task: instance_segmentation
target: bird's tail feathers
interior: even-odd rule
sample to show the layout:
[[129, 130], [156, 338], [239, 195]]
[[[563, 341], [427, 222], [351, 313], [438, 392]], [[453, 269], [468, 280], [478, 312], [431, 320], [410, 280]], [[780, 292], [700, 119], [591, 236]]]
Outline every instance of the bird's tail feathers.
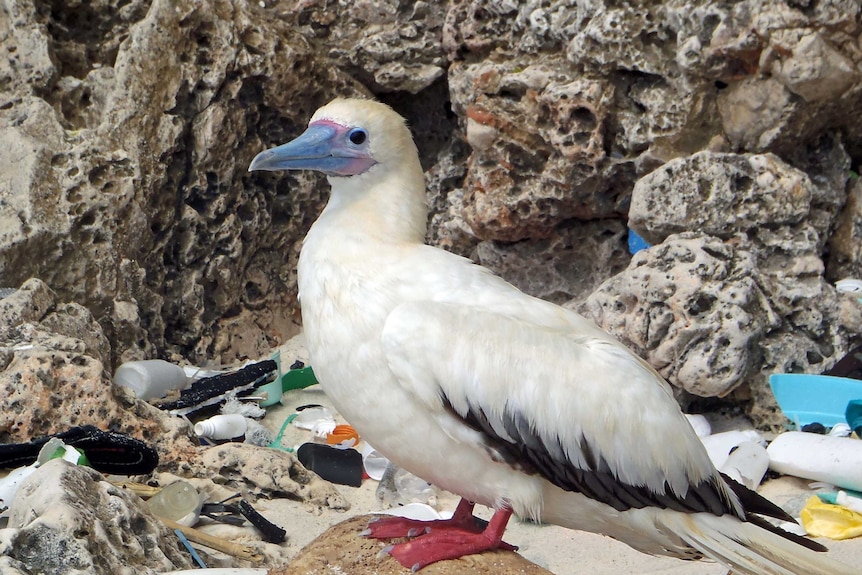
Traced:
[[[717, 516], [704, 513], [692, 514], [668, 514], [661, 518], [666, 528], [711, 559], [731, 567], [734, 574], [749, 575], [859, 575], [859, 571], [836, 561], [798, 542], [751, 522], [743, 522], [731, 515]], [[812, 547], [818, 547], [812, 541]]]

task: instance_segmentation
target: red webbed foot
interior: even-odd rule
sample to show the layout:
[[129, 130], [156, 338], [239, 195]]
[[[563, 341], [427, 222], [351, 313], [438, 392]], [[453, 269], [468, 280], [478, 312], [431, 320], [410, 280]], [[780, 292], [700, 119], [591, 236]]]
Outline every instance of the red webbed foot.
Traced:
[[363, 534], [375, 538], [413, 537], [410, 541], [391, 545], [386, 550], [404, 566], [416, 571], [432, 563], [443, 560], [451, 559], [495, 549], [516, 550], [516, 547], [502, 541], [502, 536], [511, 513], [510, 509], [497, 510], [484, 530], [472, 514], [473, 504], [462, 499], [450, 520], [420, 521], [396, 517], [386, 518], [373, 522]]

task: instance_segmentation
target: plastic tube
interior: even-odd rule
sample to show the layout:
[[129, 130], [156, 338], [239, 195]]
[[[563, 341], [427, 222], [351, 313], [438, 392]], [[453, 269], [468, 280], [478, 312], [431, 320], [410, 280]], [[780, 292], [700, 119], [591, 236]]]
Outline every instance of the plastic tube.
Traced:
[[131, 389], [137, 398], [144, 400], [161, 398], [165, 396], [169, 390], [181, 390], [188, 386], [190, 381], [181, 367], [163, 360], [144, 360], [126, 362], [120, 365], [115, 372], [113, 380], [114, 384]]
[[199, 422], [194, 425], [194, 431], [197, 436], [216, 440], [225, 439], [231, 439], [245, 435], [248, 426], [245, 416], [238, 414], [221, 414]]
[[770, 459], [770, 468], [780, 473], [828, 483], [848, 489], [862, 491], [862, 441], [850, 438], [835, 437], [803, 432], [791, 431], [780, 434], [767, 448]]

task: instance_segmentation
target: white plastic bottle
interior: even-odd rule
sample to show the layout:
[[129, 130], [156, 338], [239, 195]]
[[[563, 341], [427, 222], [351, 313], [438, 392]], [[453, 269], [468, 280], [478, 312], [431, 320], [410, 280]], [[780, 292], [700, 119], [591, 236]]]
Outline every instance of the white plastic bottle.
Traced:
[[121, 364], [115, 372], [113, 380], [114, 384], [131, 389], [137, 398], [144, 400], [155, 399], [163, 397], [172, 389], [182, 390], [191, 382], [181, 367], [163, 360], [151, 360], [131, 361]]
[[847, 489], [862, 491], [862, 440], [795, 431], [789, 431], [779, 435], [767, 448], [770, 460], [770, 468], [780, 473], [828, 483]]
[[221, 414], [199, 422], [194, 425], [194, 432], [199, 437], [218, 440], [231, 439], [245, 435], [248, 426], [246, 418], [242, 415], [238, 414]]

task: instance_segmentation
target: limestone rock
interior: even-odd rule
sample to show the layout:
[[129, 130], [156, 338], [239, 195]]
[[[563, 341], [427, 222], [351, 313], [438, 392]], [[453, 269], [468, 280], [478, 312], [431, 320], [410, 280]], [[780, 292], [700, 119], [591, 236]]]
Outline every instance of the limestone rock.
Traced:
[[851, 184], [847, 200], [838, 218], [838, 224], [829, 242], [829, 260], [827, 268], [827, 274], [833, 281], [848, 278], [862, 278], [862, 181], [857, 177]]
[[751, 242], [739, 235], [725, 240], [696, 231], [669, 236], [661, 244], [637, 253], [626, 270], [601, 285], [588, 299], [581, 310], [645, 358], [673, 384], [698, 396], [724, 396], [745, 382], [757, 398], [751, 407], [761, 423], [780, 424], [767, 387], [768, 374], [782, 372], [823, 372], [840, 358], [862, 329], [862, 307], [824, 281], [820, 259], [816, 258], [817, 234], [766, 234], [762, 243]]
[[587, 307], [592, 318], [645, 358], [664, 376], [676, 385], [700, 396], [723, 396], [745, 381], [757, 363], [756, 344], [766, 331], [778, 326], [758, 285], [754, 263], [748, 255], [715, 238], [699, 234], [685, 234], [669, 238], [659, 246], [638, 253], [627, 270], [608, 281], [588, 298]]
[[502, 242], [482, 241], [476, 248], [476, 258], [482, 265], [495, 269], [521, 290], [534, 295], [560, 304], [574, 299], [579, 301], [584, 299], [609, 276], [624, 270], [630, 260], [626, 245], [626, 229], [620, 220], [598, 220], [576, 225], [561, 227], [551, 238], [507, 244]]
[[403, 91], [415, 94], [427, 88], [443, 76], [448, 63], [442, 48], [442, 27], [445, 12], [433, 3], [421, 1], [407, 5], [395, 0], [381, 0], [374, 2], [341, 3], [335, 0], [325, 0], [318, 2], [308, 2], [285, 8], [285, 18], [295, 22], [300, 31], [338, 66], [347, 71], [375, 92]]
[[157, 448], [164, 469], [170, 469], [193, 456], [195, 445], [191, 440], [189, 427], [183, 420], [166, 414], [113, 385], [100, 358], [107, 356], [105, 336], [89, 312], [80, 305], [56, 303], [56, 294], [39, 280], [31, 278], [13, 295], [0, 300], [0, 372], [0, 437], [3, 443], [22, 443], [67, 430], [71, 427], [90, 424], [105, 430], [117, 431], [145, 441]]
[[[43, 279], [65, 300], [87, 306], [115, 341], [108, 368], [125, 359], [140, 359], [166, 347], [197, 360], [258, 355], [294, 333], [295, 284], [281, 254], [291, 254], [322, 202], [315, 178], [303, 174], [281, 179], [247, 175], [246, 167], [256, 151], [297, 134], [314, 108], [337, 94], [359, 93], [345, 74], [317, 59], [308, 43], [285, 22], [257, 5], [218, 1], [104, 1], [70, 4], [49, 12], [19, 2], [0, 18], [0, 39], [9, 56], [0, 67], [0, 77], [15, 79], [0, 84], [0, 128], [7, 151], [0, 160], [0, 273], [6, 285], [18, 285], [32, 275]], [[272, 314], [239, 314], [244, 309], [264, 309]], [[290, 188], [290, 200], [275, 195]], [[137, 321], [134, 332], [123, 329]]]
[[300, 464], [297, 458], [291, 453], [247, 444], [226, 443], [205, 449], [201, 455], [200, 465], [191, 472], [200, 477], [218, 477], [218, 483], [243, 492], [250, 491], [258, 495], [269, 497], [288, 497], [322, 507], [344, 510], [350, 505], [332, 484], [323, 480]]
[[[380, 552], [387, 544], [402, 540], [380, 541], [359, 536], [374, 515], [365, 515], [352, 518], [332, 527], [298, 553], [285, 568], [272, 570], [270, 575], [363, 575], [369, 573], [384, 575], [399, 575], [411, 572], [389, 556], [379, 556]], [[513, 552], [497, 550], [449, 561], [442, 561], [425, 567], [421, 573], [429, 575], [454, 575], [468, 572], [477, 575], [549, 575], [548, 571], [530, 562]]]
[[50, 461], [39, 468], [22, 485], [11, 506], [8, 527], [0, 531], [0, 551], [7, 559], [8, 565], [22, 573], [74, 574], [78, 573], [135, 575], [156, 573], [193, 567], [191, 557], [180, 549], [171, 531], [150, 514], [138, 497], [106, 481], [101, 474], [89, 468], [74, 466], [60, 459]]

